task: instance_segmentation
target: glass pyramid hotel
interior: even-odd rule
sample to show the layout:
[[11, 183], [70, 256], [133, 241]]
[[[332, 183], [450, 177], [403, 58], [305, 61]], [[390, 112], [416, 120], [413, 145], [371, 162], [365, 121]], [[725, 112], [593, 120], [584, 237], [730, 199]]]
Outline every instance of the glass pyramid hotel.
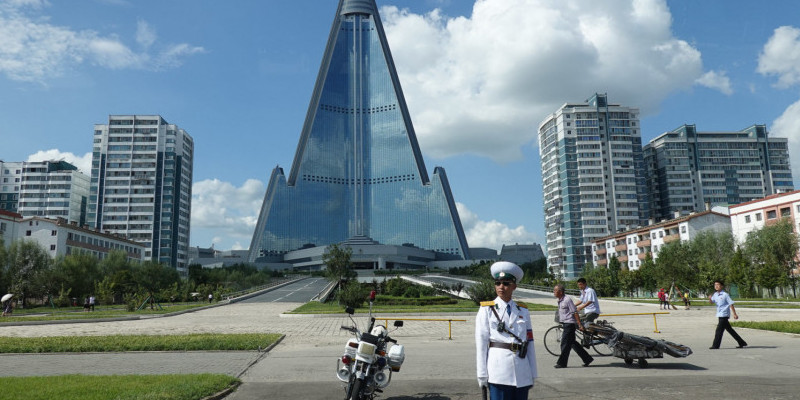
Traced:
[[291, 170], [287, 179], [282, 168], [277, 167], [272, 172], [250, 248], [249, 260], [253, 262], [290, 264], [297, 268], [316, 268], [322, 264], [322, 255], [329, 244], [339, 244], [353, 248], [353, 260], [358, 266], [370, 268], [397, 268], [420, 267], [436, 261], [469, 259], [467, 243], [444, 169], [438, 167], [428, 176], [374, 0], [340, 0]]

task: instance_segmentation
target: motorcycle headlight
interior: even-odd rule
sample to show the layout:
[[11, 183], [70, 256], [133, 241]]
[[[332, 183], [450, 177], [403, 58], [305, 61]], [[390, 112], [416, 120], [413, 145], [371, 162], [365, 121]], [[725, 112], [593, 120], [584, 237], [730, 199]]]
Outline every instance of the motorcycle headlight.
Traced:
[[360, 356], [365, 357], [371, 357], [375, 354], [376, 346], [372, 344], [364, 342], [360, 342], [362, 343], [359, 343], [358, 351], [357, 351]]

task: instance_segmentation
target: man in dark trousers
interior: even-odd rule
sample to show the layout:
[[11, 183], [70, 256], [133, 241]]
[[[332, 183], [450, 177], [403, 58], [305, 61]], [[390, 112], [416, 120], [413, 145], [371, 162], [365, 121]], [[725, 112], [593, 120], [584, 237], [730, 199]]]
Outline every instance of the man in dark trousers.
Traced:
[[573, 300], [570, 296], [565, 295], [564, 286], [559, 284], [554, 287], [554, 295], [558, 300], [558, 308], [559, 320], [563, 325], [563, 331], [561, 341], [561, 353], [554, 368], [566, 368], [571, 350], [575, 351], [583, 361], [583, 366], [587, 367], [593, 362], [593, 358], [587, 353], [585, 349], [576, 342], [576, 329], [583, 330], [577, 310]]
[[729, 319], [732, 312], [734, 319], [738, 319], [738, 315], [735, 310], [734, 303], [728, 294], [724, 290], [724, 284], [720, 279], [714, 282], [715, 293], [710, 296], [710, 302], [716, 304], [717, 310], [718, 324], [716, 328], [715, 337], [712, 345], [709, 349], [719, 349], [722, 339], [723, 331], [727, 331], [737, 342], [737, 348], [742, 348], [748, 345], [729, 324]]

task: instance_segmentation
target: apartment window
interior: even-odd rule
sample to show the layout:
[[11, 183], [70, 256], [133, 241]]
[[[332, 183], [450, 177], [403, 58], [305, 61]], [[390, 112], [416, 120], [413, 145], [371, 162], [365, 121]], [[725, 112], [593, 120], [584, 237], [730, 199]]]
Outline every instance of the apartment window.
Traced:
[[27, 230], [26, 232], [26, 236], [31, 236], [32, 232], [31, 230]]
[[767, 218], [768, 220], [775, 219], [776, 217], [776, 211], [774, 210], [770, 210], [772, 211], [767, 211]]
[[663, 238], [664, 234], [664, 233], [663, 231], [659, 231], [659, 238]]
[[681, 233], [686, 233], [686, 226], [684, 225], [685, 226], [681, 226]]
[[791, 212], [790, 207], [785, 207], [787, 208], [783, 208], [779, 211], [781, 212], [781, 217], [789, 217], [791, 216]]
[[762, 220], [762, 216], [761, 212], [759, 212], [755, 214], [756, 220], [756, 221], [760, 221]]
[[745, 218], [745, 223], [751, 223], [751, 217], [748, 215], [746, 215]]
[[54, 245], [50, 245], [50, 249], [51, 251], [55, 251], [56, 249], [56, 245], [52, 244]]
[[51, 236], [55, 236], [57, 235], [57, 231], [56, 230], [52, 230], [51, 232]]
[[656, 238], [656, 234], [654, 231], [651, 235], [652, 239], [655, 239]]

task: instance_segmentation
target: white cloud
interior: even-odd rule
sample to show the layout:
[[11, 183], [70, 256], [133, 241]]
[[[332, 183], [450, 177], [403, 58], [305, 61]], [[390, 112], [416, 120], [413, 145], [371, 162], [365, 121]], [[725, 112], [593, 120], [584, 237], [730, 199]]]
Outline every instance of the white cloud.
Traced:
[[800, 99], [786, 109], [781, 116], [774, 120], [770, 129], [771, 136], [780, 137], [785, 137], [789, 139], [789, 145], [790, 161], [792, 164], [792, 171], [794, 182], [800, 182]]
[[527, 231], [523, 225], [512, 228], [505, 224], [495, 220], [487, 221], [480, 220], [478, 216], [467, 208], [464, 204], [456, 202], [456, 206], [470, 247], [485, 247], [500, 250], [503, 245], [516, 244], [528, 244], [541, 241], [537, 235]]
[[192, 235], [206, 231], [213, 233], [212, 243], [225, 243], [234, 238], [246, 240], [248, 245], [253, 233], [266, 189], [263, 182], [250, 178], [239, 187], [227, 182], [214, 179], [200, 181], [193, 184], [192, 195], [192, 213], [191, 217]]
[[79, 170], [81, 172], [89, 176], [91, 175], [91, 168], [92, 154], [91, 152], [87, 153], [82, 156], [76, 155], [70, 152], [62, 152], [57, 149], [51, 149], [49, 150], [44, 150], [28, 156], [27, 161], [31, 162], [36, 161], [60, 161], [62, 160], [70, 163], [76, 166]]
[[789, 26], [783, 26], [774, 30], [773, 36], [768, 40], [759, 56], [757, 71], [764, 75], [778, 75], [778, 80], [775, 86], [779, 88], [787, 88], [800, 82], [800, 29]]
[[696, 83], [702, 86], [717, 90], [726, 95], [732, 95], [733, 91], [730, 80], [724, 71], [719, 72], [713, 71], [709, 71], [696, 80]]
[[52, 77], [60, 75], [71, 66], [88, 63], [114, 69], [128, 68], [154, 70], [179, 66], [185, 57], [205, 50], [201, 47], [184, 44], [168, 45], [151, 54], [150, 47], [158, 41], [155, 32], [145, 21], [139, 21], [135, 40], [143, 47], [143, 52], [135, 52], [114, 35], [105, 37], [94, 31], [88, 30], [76, 31], [68, 27], [51, 25], [47, 16], [39, 15], [46, 6], [47, 2], [32, 0], [0, 1], [0, 74], [6, 75], [9, 79], [21, 81], [43, 82]]
[[521, 146], [535, 141], [539, 122], [566, 102], [585, 100], [595, 92], [608, 93], [611, 102], [637, 106], [646, 114], [655, 113], [662, 100], [672, 92], [690, 88], [703, 74], [701, 53], [686, 42], [672, 36], [671, 15], [664, 0], [623, 0], [596, 2], [584, 2], [544, 0], [477, 0], [469, 17], [449, 18], [436, 11], [421, 15], [389, 6], [380, 10], [422, 148], [435, 158], [464, 153], [480, 154], [499, 161], [521, 158]]

